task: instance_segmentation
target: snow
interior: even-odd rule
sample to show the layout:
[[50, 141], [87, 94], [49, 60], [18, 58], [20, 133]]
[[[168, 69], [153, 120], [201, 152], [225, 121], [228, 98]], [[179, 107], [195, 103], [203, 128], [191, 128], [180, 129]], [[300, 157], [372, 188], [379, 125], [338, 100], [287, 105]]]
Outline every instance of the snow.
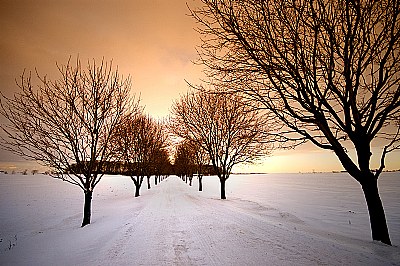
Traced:
[[381, 195], [386, 213], [393, 246], [388, 246], [371, 240], [368, 215], [361, 189], [346, 173], [336, 174], [294, 174], [232, 175], [227, 182], [227, 200], [219, 200], [219, 180], [215, 177], [203, 177], [204, 192], [197, 192], [197, 180], [193, 178], [193, 187], [189, 186], [177, 177], [172, 176], [155, 186], [154, 181], [149, 191], [143, 183], [140, 197], [134, 199], [134, 184], [127, 176], [105, 176], [94, 191], [92, 210], [92, 223], [84, 228], [80, 228], [83, 205], [83, 193], [79, 188], [44, 175], [0, 175], [0, 265], [368, 265], [400, 265], [400, 173], [384, 173], [379, 183]]

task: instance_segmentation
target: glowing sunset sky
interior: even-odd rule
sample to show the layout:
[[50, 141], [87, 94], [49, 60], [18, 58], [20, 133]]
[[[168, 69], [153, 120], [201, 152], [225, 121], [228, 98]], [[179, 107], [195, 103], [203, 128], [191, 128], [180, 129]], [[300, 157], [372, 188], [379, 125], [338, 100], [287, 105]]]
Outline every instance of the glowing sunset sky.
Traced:
[[[65, 64], [70, 56], [75, 60], [78, 55], [83, 63], [93, 58], [99, 61], [104, 57], [105, 61], [113, 60], [114, 67], [118, 65], [119, 72], [125, 76], [132, 75], [133, 91], [140, 95], [146, 111], [155, 117], [164, 117], [168, 115], [172, 101], [188, 90], [185, 79], [193, 83], [199, 83], [202, 67], [194, 65], [191, 61], [197, 58], [195, 47], [200, 44], [199, 35], [193, 29], [196, 25], [188, 15], [186, 3], [193, 8], [199, 2], [192, 0], [183, 0], [85, 1], [72, 0], [68, 1], [51, 1], [11, 0], [0, 2], [0, 23], [1, 27], [0, 52], [0, 89], [3, 94], [10, 97], [17, 89], [15, 79], [25, 70], [34, 72], [35, 66], [41, 75], [47, 74], [51, 78], [56, 76], [56, 62]], [[310, 147], [288, 152], [278, 152], [275, 156], [266, 158], [264, 162], [256, 166], [237, 167], [237, 171], [256, 172], [284, 172], [341, 170], [342, 168], [333, 154]], [[21, 160], [0, 150], [0, 169], [22, 165], [9, 162]], [[388, 156], [387, 169], [400, 169], [400, 153], [394, 153]]]

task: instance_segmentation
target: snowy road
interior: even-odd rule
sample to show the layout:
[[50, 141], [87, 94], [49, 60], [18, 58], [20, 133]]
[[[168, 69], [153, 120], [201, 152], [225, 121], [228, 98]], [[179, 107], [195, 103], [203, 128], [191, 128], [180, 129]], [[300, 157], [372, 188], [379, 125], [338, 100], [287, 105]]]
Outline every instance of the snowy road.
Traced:
[[102, 180], [95, 192], [92, 224], [83, 228], [79, 227], [81, 217], [82, 199], [81, 191], [68, 184], [44, 176], [30, 177], [3, 175], [0, 180], [0, 198], [1, 202], [0, 217], [0, 265], [400, 265], [400, 247], [391, 247], [380, 244], [353, 238], [318, 229], [313, 229], [310, 224], [291, 214], [268, 206], [231, 196], [226, 200], [219, 200], [216, 195], [212, 196], [207, 192], [198, 192], [173, 175], [150, 190], [143, 190], [141, 198], [133, 198], [133, 184], [127, 177], [108, 177]]
[[287, 213], [282, 213], [275, 209], [267, 208], [251, 202], [237, 199], [224, 201], [216, 199], [202, 197], [200, 193], [195, 194], [180, 180], [176, 177], [171, 177], [152, 190], [151, 194], [146, 195], [146, 204], [139, 210], [132, 214], [132, 218], [102, 252], [104, 255], [98, 260], [98, 264], [173, 265], [357, 265], [378, 264], [387, 265], [399, 261], [398, 249], [384, 247], [378, 244], [360, 242], [338, 236], [316, 231], [310, 228], [297, 218]]

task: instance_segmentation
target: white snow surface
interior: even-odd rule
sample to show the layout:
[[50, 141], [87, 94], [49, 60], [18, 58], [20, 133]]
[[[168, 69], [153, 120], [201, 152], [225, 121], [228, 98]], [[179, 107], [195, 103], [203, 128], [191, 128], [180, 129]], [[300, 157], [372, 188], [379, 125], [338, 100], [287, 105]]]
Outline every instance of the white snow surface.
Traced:
[[134, 199], [134, 185], [128, 176], [105, 176], [94, 191], [92, 206], [92, 224], [81, 228], [84, 195], [80, 188], [45, 175], [0, 175], [0, 265], [400, 265], [400, 173], [384, 173], [379, 180], [380, 192], [386, 213], [393, 246], [388, 246], [371, 240], [368, 213], [360, 186], [345, 173], [335, 174], [292, 174], [232, 175], [227, 181], [227, 200], [219, 200], [219, 180], [215, 176], [203, 178], [204, 191], [199, 193], [197, 179], [193, 179], [192, 187], [175, 176], [171, 176], [156, 186], [152, 177], [152, 187], [149, 191], [143, 182], [140, 197]]

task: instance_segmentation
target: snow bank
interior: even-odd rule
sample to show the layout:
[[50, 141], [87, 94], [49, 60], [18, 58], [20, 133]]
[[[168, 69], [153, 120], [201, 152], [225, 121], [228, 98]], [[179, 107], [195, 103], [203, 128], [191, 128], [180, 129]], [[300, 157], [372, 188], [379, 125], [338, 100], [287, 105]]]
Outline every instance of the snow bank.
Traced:
[[[67, 183], [43, 175], [27, 176], [0, 174], [0, 265], [7, 265], [294, 265], [351, 265], [400, 265], [400, 249], [396, 246], [392, 247], [370, 241], [368, 218], [364, 218], [366, 209], [360, 188], [344, 175], [338, 175], [334, 177], [355, 187], [354, 191], [338, 181], [334, 182], [322, 175], [233, 175], [227, 182], [227, 200], [219, 200], [218, 180], [214, 177], [204, 177], [204, 192], [197, 192], [197, 181], [190, 187], [176, 177], [171, 177], [149, 190], [142, 188], [142, 197], [134, 198], [134, 185], [128, 177], [106, 175], [95, 190], [92, 209], [92, 224], [83, 228], [79, 227], [82, 219], [83, 193], [80, 189]], [[393, 245], [399, 245], [399, 177], [388, 175], [383, 177], [380, 185], [382, 197], [388, 218]]]

